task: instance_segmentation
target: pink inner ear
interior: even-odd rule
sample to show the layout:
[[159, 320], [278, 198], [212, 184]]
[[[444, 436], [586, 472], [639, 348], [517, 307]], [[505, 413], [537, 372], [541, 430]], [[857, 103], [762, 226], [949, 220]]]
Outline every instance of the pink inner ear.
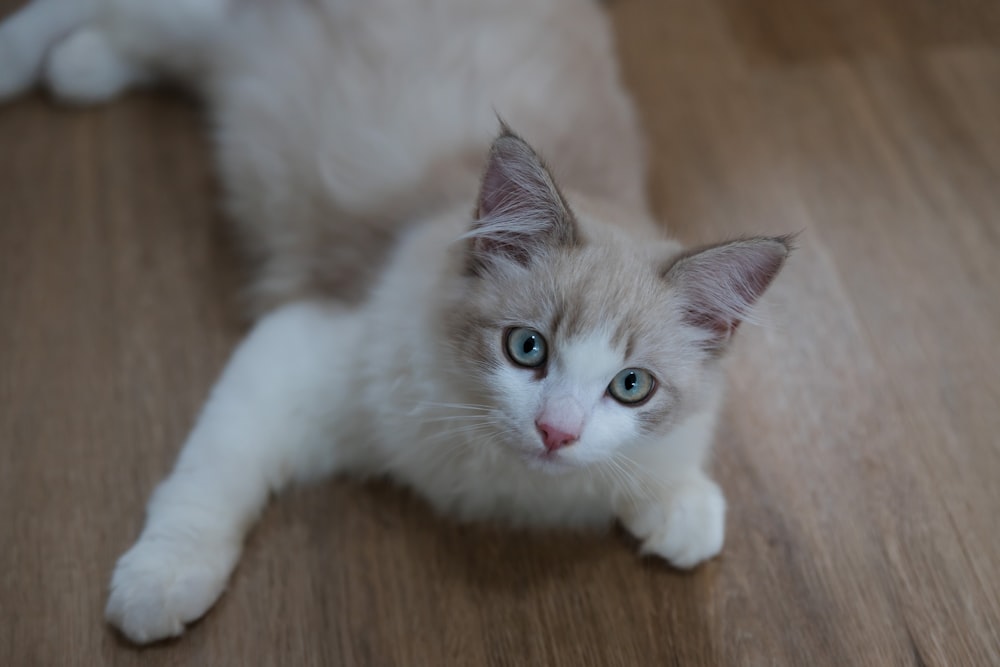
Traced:
[[512, 160], [512, 156], [501, 154], [499, 148], [494, 147], [480, 187], [477, 215], [477, 219], [481, 219], [505, 212], [513, 212], [523, 207], [527, 198], [522, 187], [517, 186], [515, 176], [511, 173], [516, 167]]
[[719, 347], [726, 343], [779, 272], [790, 250], [789, 237], [775, 237], [740, 240], [693, 251], [680, 257], [667, 272], [665, 277], [680, 290], [685, 303], [685, 319], [687, 323], [709, 333], [708, 346]]
[[546, 247], [574, 243], [576, 239], [575, 223], [548, 171], [528, 144], [505, 128], [492, 146], [479, 191], [476, 221], [465, 237], [471, 240], [472, 265], [485, 264], [495, 259], [509, 259], [526, 265], [533, 255]]
[[494, 142], [490, 150], [487, 166], [481, 182], [477, 215], [479, 219], [502, 216], [522, 218], [526, 213], [536, 217], [559, 212], [562, 208], [561, 198], [546, 169], [529, 145], [505, 127], [504, 132]]
[[727, 342], [735, 333], [742, 322], [741, 318], [737, 319], [713, 315], [695, 307], [686, 309], [684, 320], [688, 325], [710, 332], [713, 340], [723, 343]]

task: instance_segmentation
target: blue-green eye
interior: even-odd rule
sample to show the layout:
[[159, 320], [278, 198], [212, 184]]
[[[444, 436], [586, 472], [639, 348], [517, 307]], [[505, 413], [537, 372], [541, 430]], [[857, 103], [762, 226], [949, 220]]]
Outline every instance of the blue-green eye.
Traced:
[[547, 356], [547, 348], [545, 339], [536, 331], [526, 328], [515, 328], [508, 331], [506, 339], [506, 346], [508, 354], [513, 362], [521, 366], [531, 368], [538, 367], [545, 363]]
[[617, 374], [608, 386], [608, 392], [619, 402], [625, 404], [636, 404], [647, 398], [652, 392], [655, 387], [654, 377], [647, 371], [641, 369], [629, 368], [623, 370]]

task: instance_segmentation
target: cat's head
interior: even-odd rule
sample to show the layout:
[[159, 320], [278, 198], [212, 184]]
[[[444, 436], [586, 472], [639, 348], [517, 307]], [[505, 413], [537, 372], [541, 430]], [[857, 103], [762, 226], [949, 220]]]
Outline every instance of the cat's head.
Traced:
[[789, 251], [788, 238], [751, 238], [683, 252], [673, 242], [632, 238], [614, 229], [614, 220], [597, 221], [584, 211], [572, 209], [543, 164], [528, 144], [505, 128], [492, 147], [481, 186], [474, 224], [465, 239], [446, 313], [447, 366], [473, 402], [487, 406], [494, 429], [483, 445], [512, 448], [534, 467], [554, 471], [606, 461], [624, 449], [664, 435], [717, 394], [717, 361], [737, 327], [780, 269]]

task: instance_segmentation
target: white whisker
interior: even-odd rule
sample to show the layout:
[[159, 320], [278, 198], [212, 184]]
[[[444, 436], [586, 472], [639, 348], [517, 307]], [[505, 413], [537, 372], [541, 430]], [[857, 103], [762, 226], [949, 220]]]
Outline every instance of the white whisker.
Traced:
[[493, 407], [484, 405], [467, 403], [458, 403], [436, 402], [423, 401], [417, 404], [420, 406], [449, 408], [455, 409], [472, 410], [488, 411], [494, 409]]
[[484, 420], [493, 420], [493, 416], [489, 414], [477, 414], [473, 415], [454, 415], [435, 417], [421, 420], [421, 424], [426, 424], [442, 422], [457, 421]]

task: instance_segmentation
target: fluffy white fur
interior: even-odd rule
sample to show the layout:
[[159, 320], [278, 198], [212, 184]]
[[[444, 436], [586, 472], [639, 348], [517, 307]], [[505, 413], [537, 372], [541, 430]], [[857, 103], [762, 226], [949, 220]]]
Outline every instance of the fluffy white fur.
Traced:
[[[721, 399], [722, 379], [718, 358], [730, 336], [779, 269], [789, 249], [785, 238], [756, 238], [686, 253], [657, 234], [642, 195], [643, 167], [631, 105], [618, 80], [609, 31], [596, 5], [583, 0], [292, 0], [276, 3], [259, 0], [36, 0], [0, 26], [0, 98], [12, 97], [41, 79], [60, 98], [83, 104], [107, 99], [132, 86], [171, 76], [203, 95], [211, 116], [228, 208], [259, 271], [252, 290], [261, 319], [231, 357], [170, 474], [152, 495], [143, 533], [114, 569], [106, 617], [139, 644], [177, 635], [212, 606], [237, 563], [245, 534], [271, 494], [293, 481], [339, 473], [387, 475], [414, 489], [440, 511], [466, 519], [498, 517], [515, 523], [582, 526], [621, 520], [648, 552], [686, 569], [720, 552], [726, 501], [703, 469]], [[528, 327], [546, 339], [550, 356], [541, 369], [520, 368], [505, 351], [505, 334], [515, 327]], [[658, 384], [646, 402], [625, 406], [607, 393], [610, 379], [627, 367], [649, 370]], [[538, 423], [573, 433], [572, 445], [548, 451]], [[504, 127], [495, 142], [498, 112], [527, 138], [527, 142]], [[531, 145], [555, 165], [549, 171]]]

